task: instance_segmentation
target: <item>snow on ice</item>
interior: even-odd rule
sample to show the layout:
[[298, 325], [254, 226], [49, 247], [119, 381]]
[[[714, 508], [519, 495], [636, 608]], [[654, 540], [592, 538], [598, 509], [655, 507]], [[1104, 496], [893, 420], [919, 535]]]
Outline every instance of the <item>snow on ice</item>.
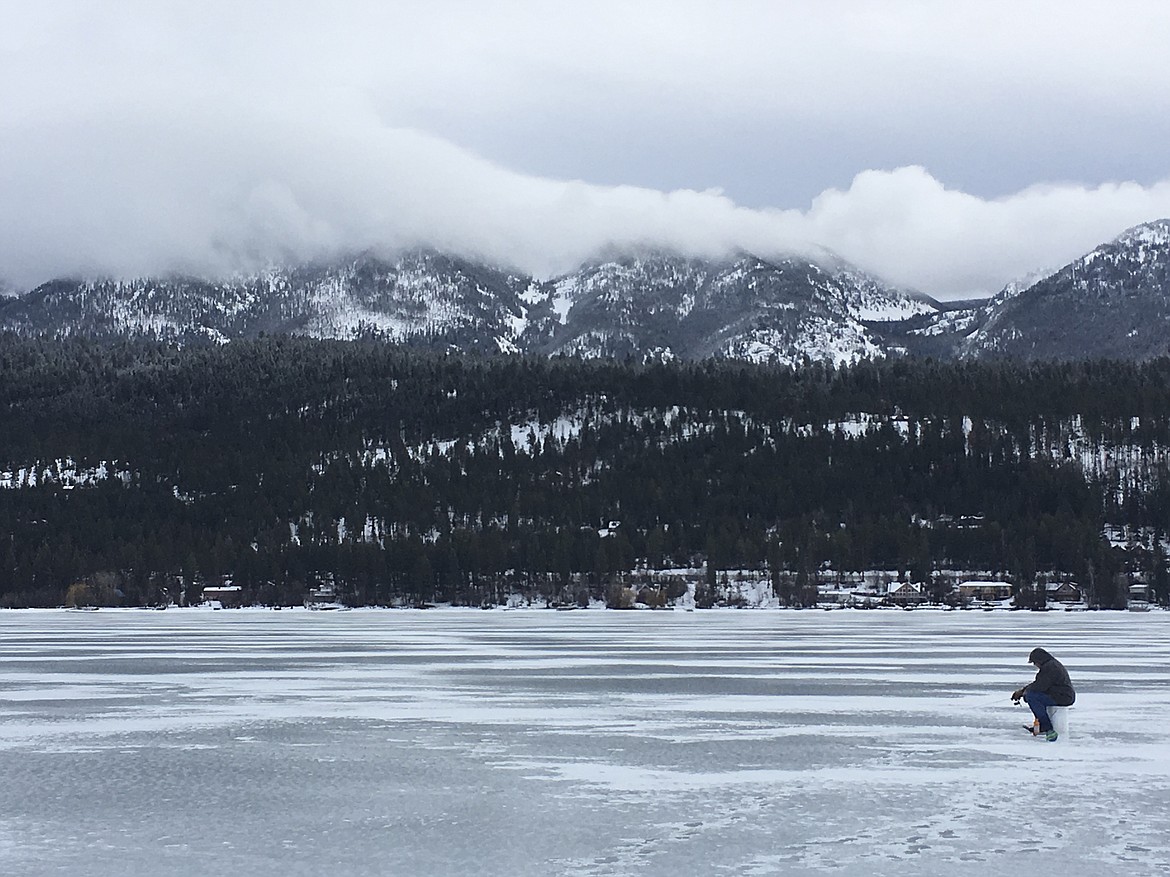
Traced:
[[[1170, 867], [1170, 613], [863, 611], [560, 612], [495, 610], [175, 611], [10, 611], [0, 613], [0, 852], [4, 874], [171, 875], [653, 875], [706, 874], [981, 875], [1042, 870], [1067, 876], [1165, 874]], [[1025, 656], [1040, 644], [1068, 665], [1080, 694], [1066, 739], [1036, 742], [1020, 727], [1030, 716], [1008, 694], [1033, 676]]]

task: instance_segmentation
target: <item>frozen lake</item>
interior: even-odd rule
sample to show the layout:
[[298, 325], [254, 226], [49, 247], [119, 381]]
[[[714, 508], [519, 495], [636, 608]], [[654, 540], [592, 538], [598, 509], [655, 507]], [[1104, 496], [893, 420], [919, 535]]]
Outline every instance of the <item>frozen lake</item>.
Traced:
[[[968, 875], [1054, 873], [1064, 876], [1170, 874], [1170, 613], [798, 612], [430, 611], [106, 611], [0, 611], [0, 871], [7, 875], [681, 875]], [[1021, 727], [1031, 716], [1008, 695], [1035, 674], [1025, 657], [1039, 645], [1068, 665], [1079, 694], [1068, 737], [1055, 744], [1034, 741]]]

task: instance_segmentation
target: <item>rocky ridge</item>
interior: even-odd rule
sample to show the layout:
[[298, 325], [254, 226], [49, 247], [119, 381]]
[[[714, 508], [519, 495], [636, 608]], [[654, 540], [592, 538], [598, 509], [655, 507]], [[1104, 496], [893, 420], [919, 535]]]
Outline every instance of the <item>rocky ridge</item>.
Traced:
[[184, 343], [205, 343], [283, 333], [338, 339], [373, 337], [425, 348], [490, 353], [691, 360], [718, 357], [797, 365], [815, 360], [837, 364], [890, 355], [1067, 360], [1089, 358], [1143, 359], [1170, 354], [1170, 219], [1137, 226], [1061, 269], [1009, 285], [990, 300], [949, 304], [883, 283], [829, 253], [815, 260], [794, 256], [768, 260], [744, 252], [719, 259], [701, 259], [663, 252], [643, 252], [598, 260], [564, 276], [544, 280], [458, 256], [420, 249], [387, 257], [371, 254], [214, 281], [189, 277], [53, 280], [23, 295], [0, 299], [0, 330], [35, 336], [147, 337]]

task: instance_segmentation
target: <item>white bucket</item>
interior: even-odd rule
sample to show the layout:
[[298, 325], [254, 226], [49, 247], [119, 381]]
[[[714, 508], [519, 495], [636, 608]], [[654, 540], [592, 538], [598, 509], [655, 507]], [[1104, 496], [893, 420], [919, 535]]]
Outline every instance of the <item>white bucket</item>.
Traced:
[[1068, 739], [1069, 729], [1069, 713], [1070, 707], [1066, 706], [1049, 706], [1048, 712], [1053, 728], [1057, 733], [1059, 739]]

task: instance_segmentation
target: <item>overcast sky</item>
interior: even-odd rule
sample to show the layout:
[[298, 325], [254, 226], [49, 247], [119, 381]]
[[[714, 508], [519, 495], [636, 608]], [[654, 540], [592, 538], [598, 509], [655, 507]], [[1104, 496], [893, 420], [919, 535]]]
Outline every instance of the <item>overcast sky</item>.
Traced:
[[740, 247], [767, 256], [819, 245], [888, 280], [944, 298], [991, 294], [1019, 275], [1061, 265], [1137, 223], [1170, 215], [1170, 2], [977, 2], [590, 0], [375, 2], [69, 2], [0, 0], [0, 275], [19, 290], [65, 274], [215, 273], [358, 250], [426, 244], [478, 255], [543, 274], [567, 270], [606, 246], [653, 245], [706, 255]]

